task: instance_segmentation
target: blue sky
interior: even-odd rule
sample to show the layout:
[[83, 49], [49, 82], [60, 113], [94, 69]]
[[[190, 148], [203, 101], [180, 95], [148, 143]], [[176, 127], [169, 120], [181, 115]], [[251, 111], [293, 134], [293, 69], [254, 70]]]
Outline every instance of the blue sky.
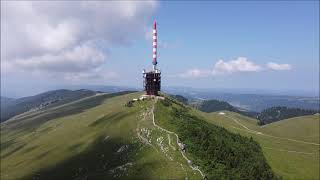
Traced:
[[[223, 59], [227, 61], [239, 57], [246, 57], [250, 60], [258, 64], [264, 64], [270, 61], [280, 63], [287, 63], [291, 65], [293, 69], [286, 71], [270, 71], [240, 74], [233, 74], [226, 76], [189, 79], [183, 79], [168, 77], [163, 82], [169, 85], [180, 85], [206, 87], [219, 87], [285, 89], [303, 89], [308, 90], [318, 88], [318, 79], [317, 75], [319, 71], [319, 56], [318, 52], [319, 46], [319, 37], [318, 33], [319, 29], [318, 16], [319, 10], [314, 3], [287, 3], [283, 2], [279, 3], [258, 3], [254, 2], [238, 3], [207, 2], [203, 3], [195, 2], [184, 3], [178, 2], [161, 3], [154, 17], [158, 22], [159, 40], [168, 43], [168, 47], [159, 49], [159, 65], [163, 71], [163, 76], [181, 73], [189, 69], [195, 68], [210, 69], [218, 59]], [[149, 41], [136, 49], [134, 48], [132, 53], [142, 50], [144, 52], [138, 57], [147, 62], [137, 66], [150, 66], [150, 57], [145, 57], [150, 51], [151, 47]], [[125, 58], [131, 60], [131, 50]], [[143, 53], [147, 50], [146, 54]]]
[[[12, 37], [20, 37], [25, 40], [25, 45], [36, 44], [24, 37], [30, 35], [30, 31], [6, 34], [12, 26], [8, 23], [8, 30], [1, 33], [1, 37], [8, 35], [1, 43], [12, 45], [0, 50], [8, 53], [0, 58], [9, 66], [4, 66], [6, 72], [1, 75], [2, 93], [16, 92], [23, 87], [29, 86], [31, 92], [40, 91], [66, 85], [75, 84], [123, 85], [137, 87], [142, 85], [141, 72], [143, 68], [151, 68], [152, 54], [152, 43], [150, 30], [154, 19], [158, 21], [158, 39], [159, 43], [158, 56], [159, 66], [163, 74], [162, 86], [184, 86], [204, 88], [245, 88], [279, 90], [301, 90], [319, 92], [319, 1], [281, 2], [234, 1], [222, 2], [173, 2], [161, 1], [159, 2], [142, 2], [136, 3], [122, 2], [120, 5], [114, 2], [102, 2], [107, 4], [104, 10], [108, 8], [114, 10], [106, 14], [91, 15], [101, 11], [93, 8], [89, 10], [79, 6], [75, 14], [62, 13], [60, 17], [55, 15], [54, 7], [63, 12], [68, 12], [69, 4], [50, 4], [46, 5], [26, 4], [20, 6], [37, 7], [25, 12], [27, 17], [33, 14], [41, 14], [47, 16], [53, 32], [40, 36], [41, 32], [34, 33], [40, 41], [53, 36], [57, 37], [40, 47], [31, 49], [32, 54], [25, 53], [25, 48], [18, 49], [12, 41]], [[18, 10], [8, 4], [2, 4], [1, 24], [17, 20], [13, 18], [7, 18], [10, 14], [17, 15]], [[70, 63], [64, 64], [69, 61], [68, 49], [76, 55], [89, 58], [83, 58], [79, 66], [73, 66], [74, 61], [71, 57]], [[31, 21], [35, 27], [47, 27], [47, 20]], [[71, 31], [73, 26], [80, 24], [88, 24], [87, 28], [80, 25], [85, 31]], [[66, 39], [69, 32], [79, 35], [70, 38], [70, 43]], [[54, 12], [40, 11], [48, 7]], [[87, 31], [92, 29], [92, 35], [88, 36]], [[93, 19], [84, 19], [87, 14]], [[72, 21], [63, 21], [63, 19], [72, 19]], [[60, 59], [59, 63], [55, 63], [55, 59]], [[15, 52], [13, 57], [9, 52]]]

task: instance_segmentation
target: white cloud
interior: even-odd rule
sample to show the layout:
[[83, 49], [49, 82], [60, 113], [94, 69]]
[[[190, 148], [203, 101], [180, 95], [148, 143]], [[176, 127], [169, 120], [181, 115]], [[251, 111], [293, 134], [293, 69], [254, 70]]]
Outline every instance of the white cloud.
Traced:
[[237, 59], [226, 62], [222, 60], [220, 60], [217, 62], [216, 62], [212, 71], [212, 74], [215, 75], [224, 74], [228, 74], [240, 72], [256, 72], [261, 70], [262, 69], [261, 66], [258, 65], [252, 62], [247, 60], [247, 58], [243, 57], [238, 57]]
[[51, 72], [79, 72], [88, 71], [96, 68], [104, 64], [106, 59], [106, 55], [94, 48], [95, 47], [87, 44], [82, 44], [84, 45], [77, 46], [72, 49], [59, 52], [60, 53], [48, 53], [41, 56], [35, 56], [28, 58], [20, 58], [11, 60], [11, 64], [18, 68], [22, 70], [42, 71]]
[[210, 71], [206, 70], [196, 69], [191, 69], [189, 70], [184, 73], [178, 74], [178, 77], [183, 78], [199, 78], [206, 77], [210, 75]]
[[63, 77], [63, 79], [70, 82], [70, 81], [76, 83], [86, 80], [91, 83], [87, 83], [89, 84], [93, 84], [98, 83], [102, 81], [111, 80], [117, 79], [119, 77], [117, 73], [103, 70], [102, 69], [98, 69], [91, 72], [86, 72], [74, 73], [70, 72], [66, 73]]
[[274, 70], [289, 70], [291, 69], [291, 65], [287, 64], [279, 64], [271, 62], [268, 63], [266, 67], [264, 67], [254, 63], [254, 62], [250, 61], [245, 57], [239, 57], [237, 58], [229, 61], [219, 60], [214, 64], [213, 69], [209, 70], [210, 69], [198, 69], [196, 68], [188, 70], [185, 72], [171, 77], [189, 78], [193, 79], [214, 76], [226, 75], [230, 74], [248, 72], [259, 72], [268, 68]]
[[291, 70], [291, 68], [292, 68], [290, 64], [278, 64], [273, 62], [269, 62], [268, 64], [267, 62], [267, 68], [271, 69], [272, 70], [278, 71], [285, 70]]
[[[157, 6], [156, 1], [111, 1], [107, 2], [103, 1], [83, 1], [79, 2], [71, 1], [60, 1], [56, 2], [42, 1], [1, 1], [1, 68], [2, 72], [13, 72], [20, 71], [29, 72], [34, 71], [52, 73], [64, 73], [66, 77], [76, 77], [80, 78], [85, 76], [90, 77], [89, 73], [100, 73], [95, 70], [105, 64], [107, 60], [110, 47], [116, 45], [126, 45], [131, 44], [138, 35], [143, 35], [145, 25]], [[78, 77], [75, 73], [79, 73]]]

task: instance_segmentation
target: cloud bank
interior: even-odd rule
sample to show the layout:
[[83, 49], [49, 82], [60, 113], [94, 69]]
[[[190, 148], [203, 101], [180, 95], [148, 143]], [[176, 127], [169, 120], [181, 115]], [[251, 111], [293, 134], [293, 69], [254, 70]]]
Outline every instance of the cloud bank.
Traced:
[[102, 72], [98, 69], [108, 61], [111, 46], [126, 46], [133, 43], [138, 34], [143, 37], [146, 24], [158, 5], [153, 1], [122, 1], [118, 2], [114, 1], [106, 2], [102, 1], [90, 2], [82, 1], [78, 2], [72, 1], [60, 2], [38, 1], [1, 1], [1, 66], [2, 73], [19, 72], [31, 72], [35, 71], [39, 72], [54, 73], [70, 78], [70, 72], [79, 79], [82, 76], [100, 76], [96, 73]]
[[250, 61], [247, 58], [243, 57], [238, 57], [237, 59], [226, 62], [222, 60], [217, 60], [219, 61], [215, 63], [212, 73], [214, 74], [212, 75], [223, 74], [229, 74], [239, 72], [253, 72], [260, 71], [261, 69], [261, 67]]
[[188, 70], [184, 73], [178, 74], [177, 76], [181, 78], [198, 78], [205, 77], [209, 76], [211, 72], [207, 70], [197, 69], [192, 69]]
[[272, 62], [267, 63], [265, 67], [248, 60], [248, 58], [244, 57], [239, 57], [237, 58], [229, 61], [225, 61], [221, 59], [216, 62], [211, 70], [207, 69], [196, 69], [198, 68], [188, 70], [185, 72], [180, 74], [179, 73], [177, 77], [184, 78], [189, 78], [193, 79], [196, 78], [211, 77], [218, 76], [235, 74], [240, 73], [249, 73], [258, 72], [269, 69], [274, 71], [291, 70], [291, 65], [287, 64], [279, 64]]

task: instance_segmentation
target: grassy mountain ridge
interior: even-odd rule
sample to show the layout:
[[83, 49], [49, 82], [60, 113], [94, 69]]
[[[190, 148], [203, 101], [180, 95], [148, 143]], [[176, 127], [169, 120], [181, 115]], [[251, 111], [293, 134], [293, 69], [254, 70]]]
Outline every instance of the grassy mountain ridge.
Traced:
[[214, 112], [224, 110], [233, 111], [237, 111], [237, 109], [233, 106], [226, 102], [213, 99], [212, 100], [208, 100], [198, 101], [191, 104], [194, 107], [200, 110], [200, 111], [207, 112]]
[[244, 110], [237, 107], [233, 106], [227, 102], [223, 101], [215, 100], [216, 99], [212, 99], [210, 100], [203, 100], [199, 101], [199, 100], [191, 102], [190, 105], [201, 111], [209, 113], [212, 112], [222, 111], [225, 110], [235, 112], [246, 116], [255, 118], [258, 114], [257, 112]]
[[[13, 119], [1, 124], [1, 179], [120, 179], [159, 179], [183, 179], [187, 177], [191, 179], [200, 179], [201, 176], [189, 168], [188, 164], [182, 157], [178, 150], [178, 144], [168, 144], [167, 140], [168, 136], [153, 126], [150, 111], [151, 101], [147, 101], [135, 102], [133, 107], [125, 107], [126, 102], [135, 98], [139, 97], [142, 93], [130, 93], [128, 94], [117, 94], [112, 96], [100, 95], [88, 98], [77, 103], [72, 103], [66, 106], [61, 106], [65, 109], [75, 108], [76, 109], [80, 108], [89, 101], [98, 102], [93, 106], [88, 107], [78, 112], [55, 117], [48, 121], [40, 121], [36, 120], [42, 116], [41, 114], [31, 118], [17, 121], [12, 125]], [[29, 121], [36, 122], [31, 130], [26, 130], [18, 124]], [[45, 114], [55, 114], [56, 108], [50, 108], [46, 110]], [[148, 142], [143, 141], [148, 138]]]
[[[126, 102], [138, 97], [143, 93], [139, 92], [134, 93], [126, 92], [112, 94], [100, 94], [56, 107], [52, 107], [1, 123], [1, 179], [187, 179], [201, 179], [199, 172], [191, 168], [189, 163], [182, 155], [175, 135], [162, 130], [155, 126], [154, 122], [166, 129], [176, 131], [179, 135], [181, 142], [187, 145], [185, 156], [192, 160], [193, 166], [197, 166], [209, 177], [221, 176], [222, 177], [254, 177], [254, 173], [267, 172], [260, 177], [272, 177], [266, 162], [270, 165], [276, 176], [281, 176], [285, 179], [300, 179], [304, 176], [308, 179], [318, 179], [319, 146], [269, 137], [264, 135], [268, 135], [310, 142], [308, 138], [302, 139], [297, 137], [312, 136], [317, 134], [315, 117], [308, 120], [308, 128], [302, 131], [298, 128], [293, 131], [300, 133], [281, 133], [281, 129], [290, 129], [297, 126], [293, 125], [286, 127], [282, 126], [272, 132], [271, 124], [261, 127], [257, 126], [256, 120], [241, 115], [237, 113], [225, 111], [225, 116], [218, 113], [204, 113], [175, 101], [171, 102], [177, 111], [165, 106], [166, 113], [158, 113], [159, 101], [155, 106], [155, 114], [153, 114], [152, 108], [155, 102], [151, 100], [147, 100], [134, 102], [132, 107], [125, 107]], [[228, 117], [235, 118], [247, 128], [264, 133], [257, 134], [245, 128]], [[282, 150], [292, 150], [311, 154], [286, 152]], [[244, 158], [251, 159], [254, 163], [250, 164]], [[212, 152], [212, 148], [216, 150], [214, 156], [208, 152]], [[299, 126], [305, 125], [301, 119]], [[251, 142], [250, 137], [258, 143]], [[167, 124], [170, 119], [175, 121]], [[314, 138], [313, 144], [318, 140]], [[228, 157], [233, 151], [233, 156]], [[295, 122], [295, 118], [289, 122]], [[271, 147], [276, 149], [267, 149]]]
[[60, 89], [62, 90], [58, 90], [50, 91], [33, 96], [25, 97], [8, 101], [1, 102], [1, 122], [5, 121], [14, 116], [28, 111], [36, 111], [38, 110], [56, 106], [66, 103], [74, 101], [85, 97], [92, 96], [96, 94], [96, 92], [82, 89], [73, 91], [64, 89]]
[[276, 107], [272, 107], [264, 110], [257, 116], [257, 118], [259, 121], [259, 125], [263, 125], [266, 124], [271, 123], [285, 119], [301, 116], [310, 115], [316, 114], [318, 111], [314, 110], [309, 110], [297, 108], [291, 108], [280, 106]]
[[[36, 123], [32, 132], [23, 130], [17, 123], [22, 123], [25, 121], [32, 121], [35, 119], [26, 119], [22, 121], [18, 121], [13, 124], [9, 121], [2, 124], [1, 139], [1, 147], [7, 143], [7, 148], [1, 150], [1, 160], [2, 164], [1, 168], [1, 179], [14, 179], [18, 178], [29, 179], [37, 178], [42, 179], [72, 179], [82, 177], [82, 178], [91, 173], [90, 177], [95, 177], [94, 174], [100, 174], [101, 179], [105, 177], [113, 178], [107, 172], [101, 174], [99, 172], [103, 169], [98, 169], [92, 170], [92, 168], [99, 165], [102, 168], [106, 164], [105, 168], [111, 169], [111, 167], [119, 165], [124, 161], [116, 162], [121, 158], [125, 158], [125, 155], [113, 153], [107, 153], [110, 151], [117, 151], [122, 145], [127, 144], [127, 139], [117, 138], [117, 132], [109, 128], [105, 129], [104, 126], [89, 126], [106, 114], [127, 112], [126, 120], [132, 120], [137, 109], [120, 109], [124, 100], [132, 97], [122, 94], [123, 96], [112, 95], [115, 99], [111, 100], [108, 96], [102, 95], [90, 98], [83, 102], [69, 105], [67, 109], [80, 109], [89, 102], [94, 105], [84, 107], [83, 111], [79, 111], [75, 114], [72, 110], [68, 115], [55, 117], [50, 121], [44, 121], [40, 123], [35, 118]], [[113, 118], [110, 123], [116, 123], [122, 118]], [[11, 168], [11, 165], [18, 163], [17, 168]], [[50, 114], [55, 115], [58, 113], [48, 112]], [[100, 156], [94, 155], [99, 152]], [[124, 134], [128, 131], [122, 131]], [[108, 106], [106, 110], [104, 106]], [[104, 158], [100, 157], [104, 154]], [[34, 117], [39, 119], [39, 116]]]
[[18, 129], [26, 131], [31, 131], [39, 126], [44, 123], [51, 120], [66, 116], [68, 116], [79, 113], [83, 112], [87, 109], [89, 109], [99, 105], [104, 101], [107, 99], [118, 96], [124, 95], [130, 93], [132, 93], [132, 91], [126, 91], [122, 92], [108, 94], [104, 94], [97, 96], [93, 96], [87, 99], [83, 99], [80, 101], [70, 102], [72, 103], [66, 106], [62, 105], [57, 107], [53, 107], [48, 111], [39, 111], [22, 116], [12, 119], [8, 121], [4, 122], [2, 127], [13, 130], [14, 129]]

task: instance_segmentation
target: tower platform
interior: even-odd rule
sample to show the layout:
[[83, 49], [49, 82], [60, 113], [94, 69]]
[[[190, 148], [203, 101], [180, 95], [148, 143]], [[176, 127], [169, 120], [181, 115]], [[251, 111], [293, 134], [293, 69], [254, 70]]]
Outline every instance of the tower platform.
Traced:
[[155, 70], [155, 71], [144, 72], [143, 74], [144, 78], [144, 90], [145, 90], [147, 95], [153, 95], [158, 96], [158, 91], [160, 91], [161, 87], [161, 72], [159, 70]]

